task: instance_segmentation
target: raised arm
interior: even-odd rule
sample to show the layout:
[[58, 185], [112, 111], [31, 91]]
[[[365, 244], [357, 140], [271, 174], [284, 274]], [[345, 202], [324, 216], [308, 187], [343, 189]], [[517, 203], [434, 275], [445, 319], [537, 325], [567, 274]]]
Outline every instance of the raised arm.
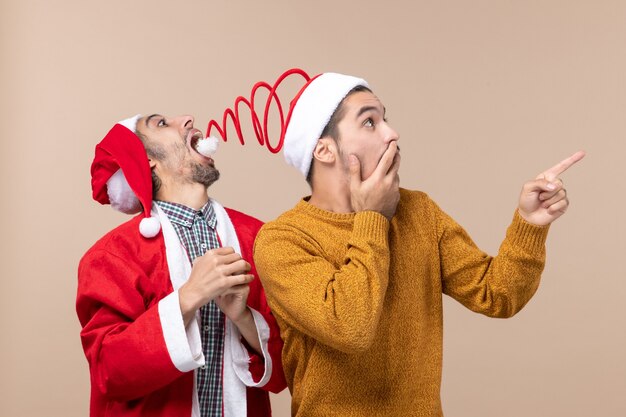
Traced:
[[517, 211], [496, 256], [492, 257], [479, 250], [464, 230], [446, 214], [439, 210], [439, 244], [442, 262], [442, 272], [444, 291], [472, 310], [489, 316], [500, 317], [509, 317], [517, 313], [530, 299], [537, 289], [545, 263], [545, 243], [549, 225], [567, 211], [569, 203], [563, 183], [559, 176], [566, 170], [585, 156], [584, 152], [580, 151], [565, 159], [551, 168], [543, 172], [523, 186]]
[[[139, 288], [146, 282], [144, 271], [136, 265], [102, 250], [89, 252], [81, 261], [78, 274], [77, 312], [82, 326], [81, 339], [90, 368], [92, 384], [100, 390], [107, 398], [125, 401], [145, 396], [167, 385], [187, 372], [203, 364], [204, 358], [193, 342], [188, 342], [182, 316], [178, 306], [178, 294], [174, 292], [167, 294], [153, 294], [154, 298], [140, 292]], [[180, 335], [183, 342], [178, 348], [175, 363], [166, 342], [165, 329]], [[149, 299], [157, 300], [164, 295], [161, 301], [153, 302]]]
[[350, 239], [345, 244], [345, 254], [340, 266], [335, 266], [326, 259], [324, 249], [307, 232], [291, 226], [271, 224], [265, 226], [260, 232], [255, 243], [254, 260], [274, 315], [285, 321], [288, 325], [326, 345], [347, 353], [362, 351], [370, 346], [378, 325], [388, 281], [389, 263], [388, 234], [389, 222], [381, 214], [371, 211], [365, 211], [356, 214]]

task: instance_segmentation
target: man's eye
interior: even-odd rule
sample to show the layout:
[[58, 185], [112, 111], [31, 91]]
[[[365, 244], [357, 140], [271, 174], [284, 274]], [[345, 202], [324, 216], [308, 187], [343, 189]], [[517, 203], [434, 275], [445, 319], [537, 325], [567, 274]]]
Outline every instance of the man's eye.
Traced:
[[157, 127], [162, 127], [167, 126], [165, 122], [165, 119], [160, 119], [157, 124]]
[[371, 118], [367, 118], [363, 123], [364, 126], [367, 127], [374, 127], [374, 122]]

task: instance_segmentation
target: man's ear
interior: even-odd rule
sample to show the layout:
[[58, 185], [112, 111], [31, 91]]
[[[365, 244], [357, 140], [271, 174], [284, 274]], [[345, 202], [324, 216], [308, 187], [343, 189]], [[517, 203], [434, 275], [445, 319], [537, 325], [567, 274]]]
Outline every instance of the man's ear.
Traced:
[[313, 158], [324, 164], [331, 164], [335, 162], [337, 158], [338, 149], [336, 143], [332, 138], [325, 137], [319, 139], [314, 149], [313, 154]]
[[149, 161], [149, 165], [151, 169], [154, 169], [156, 165], [156, 162], [153, 160], [149, 158], [148, 161]]

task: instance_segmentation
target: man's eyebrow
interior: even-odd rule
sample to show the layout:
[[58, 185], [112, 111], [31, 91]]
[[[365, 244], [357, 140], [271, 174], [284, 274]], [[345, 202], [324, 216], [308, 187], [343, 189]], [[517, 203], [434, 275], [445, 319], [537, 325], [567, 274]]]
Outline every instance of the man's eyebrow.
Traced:
[[149, 116], [145, 119], [145, 123], [146, 127], [149, 127], [149, 123], [152, 118], [159, 116], [159, 114], [153, 114]]
[[369, 111], [374, 111], [379, 112], [379, 108], [375, 106], [363, 106], [358, 112], [355, 118], [357, 118], [357, 119], [363, 114]]

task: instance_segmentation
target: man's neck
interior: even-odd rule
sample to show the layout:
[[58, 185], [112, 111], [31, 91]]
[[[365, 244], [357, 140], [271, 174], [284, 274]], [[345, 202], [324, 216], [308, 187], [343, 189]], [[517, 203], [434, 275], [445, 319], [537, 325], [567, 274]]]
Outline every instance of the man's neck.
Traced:
[[169, 185], [163, 184], [156, 195], [157, 200], [180, 204], [199, 211], [208, 201], [207, 188], [201, 184], [195, 183], [193, 184], [175, 184]]
[[337, 174], [331, 175], [324, 175], [333, 173], [320, 173], [314, 179], [313, 187], [311, 197], [308, 202], [316, 207], [330, 212], [339, 213], [350, 213], [354, 211], [351, 204], [349, 189], [349, 185], [343, 177], [339, 178]]

